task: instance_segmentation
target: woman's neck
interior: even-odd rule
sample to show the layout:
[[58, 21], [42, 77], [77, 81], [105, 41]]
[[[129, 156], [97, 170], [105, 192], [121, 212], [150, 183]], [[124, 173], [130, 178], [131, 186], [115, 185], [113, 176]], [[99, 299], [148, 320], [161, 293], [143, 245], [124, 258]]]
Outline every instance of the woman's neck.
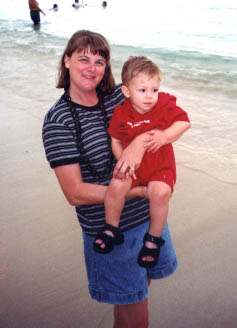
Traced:
[[80, 104], [84, 106], [89, 106], [87, 107], [95, 106], [98, 102], [98, 98], [96, 90], [85, 92], [76, 91], [76, 92], [70, 89], [69, 92], [71, 99], [74, 102]]

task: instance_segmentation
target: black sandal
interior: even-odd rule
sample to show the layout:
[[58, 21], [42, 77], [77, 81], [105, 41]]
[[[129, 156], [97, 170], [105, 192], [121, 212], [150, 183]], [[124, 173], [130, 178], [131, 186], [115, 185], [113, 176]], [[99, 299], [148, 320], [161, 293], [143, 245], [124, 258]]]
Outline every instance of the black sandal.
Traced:
[[[124, 241], [124, 237], [119, 228], [113, 226], [109, 224], [106, 224], [104, 227], [103, 232], [99, 232], [97, 235], [93, 245], [94, 250], [99, 253], [105, 254], [110, 252], [112, 251], [115, 244], [118, 245], [122, 244]], [[102, 245], [95, 242], [99, 240], [103, 241], [101, 242], [106, 246], [103, 248], [100, 246]], [[114, 236], [111, 236], [107, 234], [104, 232], [106, 230], [110, 231], [112, 232]]]
[[[140, 252], [139, 251], [138, 260], [137, 259], [138, 263], [141, 267], [149, 268], [153, 267], [158, 263], [160, 252], [160, 247], [164, 245], [165, 242], [163, 238], [161, 237], [157, 237], [153, 236], [148, 233], [144, 234], [143, 243], [144, 244]], [[145, 244], [147, 241], [151, 242], [157, 245], [157, 248], [147, 248]], [[153, 258], [153, 259], [154, 260], [150, 261], [143, 260], [143, 257], [146, 257], [149, 256]]]

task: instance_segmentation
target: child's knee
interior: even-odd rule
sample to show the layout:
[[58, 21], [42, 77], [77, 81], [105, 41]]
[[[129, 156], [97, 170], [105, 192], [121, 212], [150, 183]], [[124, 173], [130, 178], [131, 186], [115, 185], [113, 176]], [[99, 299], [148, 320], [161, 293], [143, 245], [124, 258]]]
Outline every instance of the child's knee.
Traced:
[[126, 194], [130, 188], [130, 183], [129, 185], [127, 181], [123, 181], [119, 179], [112, 178], [109, 185], [109, 192], [115, 196], [120, 196], [122, 194]]
[[171, 197], [172, 191], [169, 185], [163, 182], [151, 182], [149, 185], [148, 190], [149, 198], [152, 199], [163, 202], [168, 201], [169, 201], [170, 197]]

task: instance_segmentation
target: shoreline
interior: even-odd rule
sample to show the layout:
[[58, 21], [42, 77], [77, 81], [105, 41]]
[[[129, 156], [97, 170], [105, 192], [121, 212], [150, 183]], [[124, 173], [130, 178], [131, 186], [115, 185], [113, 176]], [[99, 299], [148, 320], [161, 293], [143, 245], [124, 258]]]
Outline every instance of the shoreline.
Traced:
[[[161, 91], [168, 92], [177, 96], [177, 103], [188, 112], [192, 124], [192, 128], [186, 132], [178, 142], [174, 144], [177, 164], [196, 170], [197, 169], [207, 173], [208, 175], [217, 177], [219, 180], [237, 184], [236, 157], [236, 147], [235, 140], [237, 136], [235, 126], [235, 117], [228, 110], [224, 110], [225, 106], [229, 108], [231, 100], [234, 108], [233, 99], [229, 98], [227, 103], [223, 102], [225, 98], [217, 98], [215, 104], [212, 93], [203, 94], [194, 89], [188, 90], [180, 89], [180, 85], [175, 89], [168, 85], [165, 78], [161, 87]], [[4, 58], [4, 66], [1, 67], [0, 71], [2, 78], [1, 82], [2, 92], [2, 98], [11, 98], [14, 93], [14, 99], [18, 98], [15, 107], [27, 112], [31, 115], [36, 115], [42, 119], [48, 110], [62, 94], [62, 90], [56, 89], [57, 66], [59, 60], [59, 56], [53, 53], [43, 53], [27, 46], [27, 48], [9, 45], [2, 48], [1, 58]], [[120, 83], [120, 72], [122, 63], [116, 61], [119, 51], [112, 58], [114, 75], [117, 83]], [[219, 112], [219, 115], [213, 114]]]

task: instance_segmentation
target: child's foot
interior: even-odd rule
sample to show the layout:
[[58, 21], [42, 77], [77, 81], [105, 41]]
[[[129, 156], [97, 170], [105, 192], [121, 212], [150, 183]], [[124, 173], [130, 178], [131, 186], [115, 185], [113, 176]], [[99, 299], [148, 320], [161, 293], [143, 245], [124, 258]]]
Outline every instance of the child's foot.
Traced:
[[143, 246], [138, 256], [138, 264], [143, 267], [148, 268], [154, 267], [158, 262], [160, 253], [160, 248], [165, 242], [162, 237], [159, 237], [153, 236], [148, 233], [146, 233], [143, 240], [144, 245]]
[[96, 252], [105, 254], [110, 252], [113, 250], [114, 244], [118, 245], [123, 243], [124, 241], [124, 237], [119, 228], [111, 225], [110, 224], [106, 224], [104, 228], [103, 232], [99, 232], [96, 237], [93, 247]]

